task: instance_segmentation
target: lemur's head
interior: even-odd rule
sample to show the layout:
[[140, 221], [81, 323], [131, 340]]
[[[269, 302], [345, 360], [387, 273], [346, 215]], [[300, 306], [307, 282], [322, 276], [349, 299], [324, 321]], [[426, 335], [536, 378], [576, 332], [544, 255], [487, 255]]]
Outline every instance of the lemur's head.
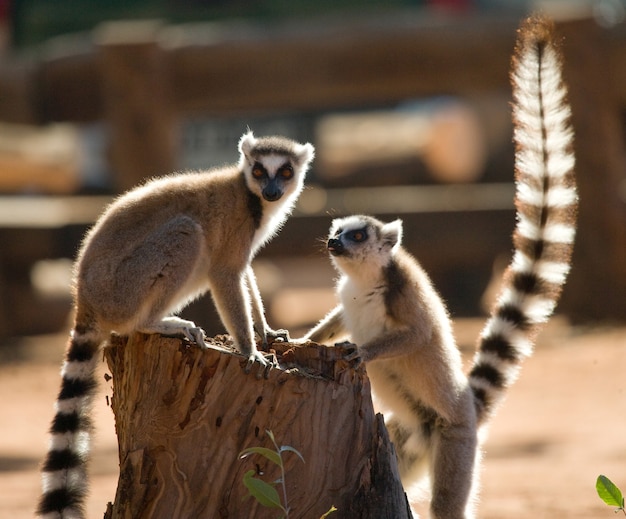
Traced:
[[389, 223], [384, 223], [370, 216], [356, 215], [333, 220], [330, 230], [327, 248], [335, 265], [341, 270], [345, 270], [350, 267], [357, 268], [361, 266], [386, 266], [401, 244], [402, 236], [402, 221], [398, 219]]
[[314, 156], [314, 147], [309, 143], [301, 144], [283, 137], [276, 136], [256, 138], [250, 130], [240, 138], [239, 145], [240, 156], [239, 167], [243, 171], [247, 186], [251, 192], [269, 202], [274, 202], [285, 196], [298, 195], [303, 188], [305, 174]]

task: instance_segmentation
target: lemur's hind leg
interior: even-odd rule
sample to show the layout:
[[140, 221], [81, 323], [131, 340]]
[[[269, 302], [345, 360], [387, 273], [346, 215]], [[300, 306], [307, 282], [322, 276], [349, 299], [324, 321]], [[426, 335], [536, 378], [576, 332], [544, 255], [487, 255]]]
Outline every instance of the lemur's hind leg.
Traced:
[[202, 258], [203, 235], [200, 226], [189, 217], [181, 215], [173, 218], [155, 230], [135, 249], [131, 255], [120, 262], [117, 274], [117, 283], [127, 283], [138, 287], [133, 296], [127, 301], [125, 311], [130, 315], [138, 312], [135, 328], [142, 332], [185, 337], [199, 345], [204, 345], [204, 332], [191, 321], [169, 315], [185, 304], [190, 298], [207, 289], [206, 274], [203, 280], [198, 258]]
[[431, 452], [431, 474], [432, 486], [431, 519], [442, 519], [457, 518], [470, 519], [474, 518], [472, 492], [477, 489], [472, 479], [476, 476], [477, 452], [477, 435], [475, 426], [440, 424], [436, 427], [433, 436], [433, 448]]

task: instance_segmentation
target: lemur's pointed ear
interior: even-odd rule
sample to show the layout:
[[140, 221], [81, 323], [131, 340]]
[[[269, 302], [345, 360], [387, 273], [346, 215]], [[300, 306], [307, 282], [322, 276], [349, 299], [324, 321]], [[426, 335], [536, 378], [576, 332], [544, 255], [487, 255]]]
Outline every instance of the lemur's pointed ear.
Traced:
[[315, 151], [313, 145], [308, 143], [301, 145], [297, 145], [295, 149], [295, 153], [298, 159], [299, 164], [303, 167], [306, 167], [313, 159], [315, 155]]
[[394, 252], [401, 244], [403, 232], [402, 220], [397, 219], [382, 226], [382, 234], [383, 242], [391, 248]]
[[238, 148], [241, 155], [241, 160], [239, 161], [243, 163], [244, 157], [248, 159], [248, 162], [250, 162], [250, 153], [252, 149], [255, 145], [257, 141], [254, 136], [252, 131], [248, 129], [248, 131], [240, 138]]

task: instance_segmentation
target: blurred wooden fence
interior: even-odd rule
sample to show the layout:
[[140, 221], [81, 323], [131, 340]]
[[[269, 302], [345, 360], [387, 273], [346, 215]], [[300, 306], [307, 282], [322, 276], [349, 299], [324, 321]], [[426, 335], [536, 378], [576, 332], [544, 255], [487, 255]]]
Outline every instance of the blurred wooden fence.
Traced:
[[[125, 190], [147, 176], [172, 171], [178, 162], [181, 120], [191, 115], [237, 116], [260, 113], [355, 108], [388, 104], [410, 98], [443, 94], [467, 96], [509, 92], [508, 73], [518, 19], [476, 17], [439, 20], [405, 17], [353, 21], [345, 19], [314, 23], [258, 25], [203, 25], [185, 29], [152, 22], [122, 22], [101, 26], [82, 46], [53, 44], [43, 47], [36, 57], [9, 57], [0, 62], [0, 121], [39, 125], [59, 121], [84, 122], [106, 120], [111, 130], [107, 156], [119, 190]], [[626, 319], [626, 194], [623, 115], [626, 104], [626, 25], [604, 30], [589, 19], [558, 22], [562, 36], [576, 135], [577, 168], [581, 199], [579, 236], [575, 256], [575, 268], [561, 306], [573, 319]], [[428, 270], [443, 265], [490, 263], [499, 251], [510, 249], [509, 234], [513, 226], [512, 211], [486, 209], [468, 216], [434, 212], [404, 218], [420, 232], [407, 232], [407, 239], [417, 235], [419, 255]], [[17, 266], [30, 261], [19, 245], [30, 230], [39, 244], [42, 228], [0, 221], [0, 290], [11, 283]], [[313, 250], [315, 237], [324, 235], [330, 218], [324, 216], [295, 219], [267, 249], [266, 255]], [[0, 302], [6, 330], [12, 302]], [[493, 231], [495, 238], [487, 242], [484, 237]], [[100, 211], [95, 203], [93, 218]]]

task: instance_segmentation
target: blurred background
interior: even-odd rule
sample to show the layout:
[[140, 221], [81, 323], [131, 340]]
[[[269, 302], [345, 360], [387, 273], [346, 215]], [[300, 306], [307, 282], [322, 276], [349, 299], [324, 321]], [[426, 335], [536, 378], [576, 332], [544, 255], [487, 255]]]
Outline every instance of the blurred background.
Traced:
[[[294, 215], [254, 262], [270, 323], [298, 337], [334, 305], [333, 271], [322, 244], [333, 216], [365, 212], [387, 220], [403, 218], [406, 247], [421, 261], [449, 306], [462, 350], [469, 355], [510, 254], [514, 218], [513, 153], [508, 72], [519, 21], [538, 9], [554, 17], [561, 35], [576, 138], [577, 171], [581, 201], [574, 267], [555, 318], [494, 427], [486, 460], [482, 509], [485, 517], [551, 517], [558, 512], [585, 518], [604, 510], [593, 490], [598, 469], [620, 468], [613, 481], [626, 487], [624, 423], [608, 422], [626, 403], [624, 391], [626, 298], [626, 0], [347, 0], [343, 1], [217, 0], [0, 0], [0, 407], [0, 495], [0, 516], [30, 517], [38, 487], [37, 465], [45, 450], [45, 435], [58, 382], [58, 369], [71, 320], [71, 264], [85, 232], [112, 198], [147, 178], [178, 170], [203, 169], [237, 160], [237, 141], [248, 127], [258, 135], [281, 134], [316, 145], [316, 158]], [[116, 486], [117, 458], [111, 414], [106, 407], [100, 413], [102, 442], [96, 449], [93, 513], [102, 513]], [[581, 475], [571, 485], [570, 500], [561, 510], [535, 476], [554, 470], [554, 477]], [[207, 296], [183, 312], [213, 335], [224, 331]], [[616, 435], [616, 445], [605, 439], [601, 454], [589, 449], [597, 434]], [[600, 464], [583, 475], [576, 469], [589, 461], [571, 454], [582, 452]], [[601, 402], [610, 393], [612, 405]]]

